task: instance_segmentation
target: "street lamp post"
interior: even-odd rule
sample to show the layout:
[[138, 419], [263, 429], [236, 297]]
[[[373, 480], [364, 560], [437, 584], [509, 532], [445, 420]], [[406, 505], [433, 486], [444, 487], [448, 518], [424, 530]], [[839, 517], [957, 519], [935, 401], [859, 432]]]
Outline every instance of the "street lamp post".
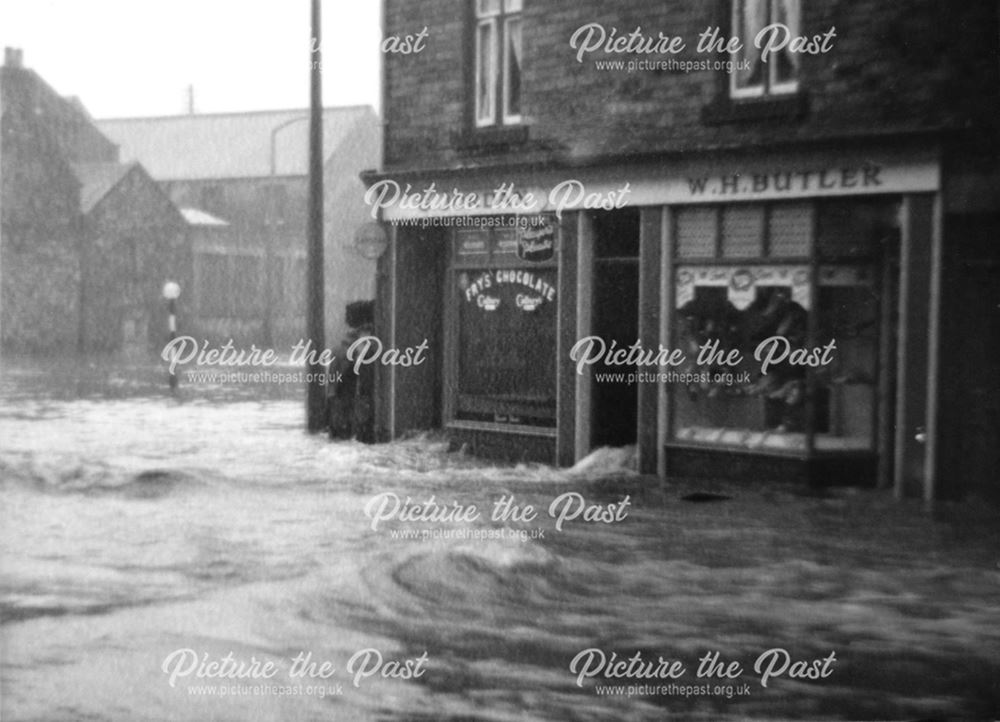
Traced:
[[276, 126], [271, 130], [270, 141], [270, 175], [272, 179], [277, 175], [277, 159], [276, 144], [277, 136], [280, 131], [293, 124], [305, 121], [310, 119], [310, 115], [302, 115], [283, 122]]
[[263, 322], [263, 344], [268, 347], [273, 347], [273, 305], [274, 295], [272, 291], [272, 268], [274, 261], [273, 245], [277, 242], [279, 223], [277, 215], [278, 206], [277, 159], [277, 150], [276, 146], [278, 133], [291, 125], [308, 120], [309, 115], [302, 115], [282, 122], [270, 130], [269, 161], [269, 186], [266, 199], [265, 216], [265, 226], [268, 236], [264, 240], [264, 260], [265, 298]]
[[[324, 269], [323, 246], [323, 167], [322, 126], [321, 25], [320, 0], [311, 0], [311, 15], [312, 35], [310, 47], [310, 85], [309, 168], [307, 286], [307, 332], [313, 353], [319, 356], [324, 348]], [[311, 368], [307, 368], [307, 428], [310, 433], [322, 431], [326, 424], [326, 393], [321, 374], [324, 370], [314, 363]]]
[[[169, 342], [175, 341], [177, 335], [176, 302], [180, 295], [181, 291], [180, 285], [173, 281], [168, 281], [163, 286], [162, 293], [168, 304], [168, 320]], [[168, 378], [169, 387], [172, 393], [176, 393], [178, 382], [177, 376], [172, 366]]]

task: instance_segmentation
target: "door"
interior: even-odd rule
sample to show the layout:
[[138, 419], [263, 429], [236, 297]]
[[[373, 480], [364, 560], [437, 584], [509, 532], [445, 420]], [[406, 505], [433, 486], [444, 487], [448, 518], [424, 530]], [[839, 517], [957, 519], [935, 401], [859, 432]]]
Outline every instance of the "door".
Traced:
[[[639, 213], [636, 208], [598, 213], [594, 217], [594, 264], [592, 322], [592, 334], [601, 338], [610, 351], [612, 344], [627, 349], [639, 339]], [[592, 449], [603, 446], [623, 446], [635, 444], [637, 437], [638, 387], [633, 376], [637, 370], [635, 366], [608, 365], [602, 361], [593, 366], [591, 434]]]

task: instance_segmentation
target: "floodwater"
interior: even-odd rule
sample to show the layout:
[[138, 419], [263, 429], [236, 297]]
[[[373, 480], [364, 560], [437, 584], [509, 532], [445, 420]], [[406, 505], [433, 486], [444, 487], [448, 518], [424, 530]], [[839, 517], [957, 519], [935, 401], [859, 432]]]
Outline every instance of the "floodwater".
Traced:
[[[995, 509], [968, 504], [929, 511], [870, 491], [809, 492], [760, 480], [739, 484], [660, 483], [613, 467], [618, 454], [608, 454], [585, 474], [534, 466], [496, 466], [450, 452], [442, 440], [428, 437], [372, 447], [304, 435], [298, 389], [184, 388], [180, 402], [163, 393], [160, 376], [145, 369], [78, 367], [44, 371], [9, 363], [0, 376], [0, 646], [3, 720], [272, 720], [834, 718], [995, 717], [1000, 696], [1000, 539]], [[678, 679], [576, 677], [573, 659], [588, 649], [646, 661], [680, 661], [685, 671]], [[465, 519], [372, 521], [374, 499], [388, 494], [467, 513]], [[570, 518], [558, 529], [548, 506], [567, 491], [611, 511], [602, 522]], [[775, 673], [765, 688], [753, 662], [769, 649], [784, 649], [803, 674]], [[697, 677], [699, 659], [712, 651], [742, 667], [731, 679]], [[495, 502], [509, 496], [539, 512], [535, 519], [491, 520]]]

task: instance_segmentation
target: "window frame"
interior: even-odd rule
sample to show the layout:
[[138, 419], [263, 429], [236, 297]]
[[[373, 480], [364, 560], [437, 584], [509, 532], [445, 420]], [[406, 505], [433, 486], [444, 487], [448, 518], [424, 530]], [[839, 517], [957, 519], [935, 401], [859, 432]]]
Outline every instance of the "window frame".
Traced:
[[[518, 0], [472, 0], [472, 24], [474, 36], [472, 46], [474, 52], [472, 91], [472, 117], [475, 128], [483, 129], [522, 125], [524, 115], [520, 112], [509, 112], [511, 98], [510, 57], [510, 28], [516, 24], [523, 49], [523, 1]], [[486, 35], [489, 39], [489, 65], [484, 79], [484, 55], [483, 48], [484, 28], [488, 28]], [[481, 96], [487, 99], [485, 113], [480, 104]], [[484, 96], [483, 82], [487, 85]]]
[[503, 34], [501, 38], [503, 45], [500, 57], [502, 68], [500, 73], [502, 106], [501, 107], [503, 125], [514, 125], [522, 123], [522, 115], [520, 111], [515, 113], [509, 112], [511, 96], [510, 61], [511, 34], [510, 29], [512, 25], [517, 24], [519, 58], [523, 60], [523, 25], [521, 12], [502, 17]]
[[[801, 87], [799, 72], [792, 81], [779, 82], [776, 78], [778, 64], [776, 55], [766, 63], [760, 60], [761, 64], [765, 66], [762, 81], [758, 86], [738, 87], [738, 73], [733, 70], [730, 74], [728, 86], [730, 98], [736, 100], [762, 99], [791, 96], [799, 92]], [[729, 0], [731, 35], [740, 38], [744, 49], [729, 54], [734, 64], [746, 56], [747, 48], [754, 48], [753, 39], [745, 33], [741, 17], [743, 8], [748, 0]], [[798, 3], [798, 27], [788, 27], [793, 35], [800, 35], [802, 23], [801, 0], [760, 0], [766, 3], [767, 12], [763, 28], [773, 24], [777, 15], [777, 3], [785, 1]]]

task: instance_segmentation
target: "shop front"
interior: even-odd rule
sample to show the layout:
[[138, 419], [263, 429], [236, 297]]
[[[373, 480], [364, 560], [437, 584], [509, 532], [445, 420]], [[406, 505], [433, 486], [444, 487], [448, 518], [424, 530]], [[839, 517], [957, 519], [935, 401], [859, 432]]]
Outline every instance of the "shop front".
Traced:
[[934, 149], [896, 147], [844, 153], [816, 150], [763, 156], [751, 154], [537, 172], [499, 170], [405, 177], [398, 187], [450, 191], [378, 207], [391, 241], [380, 263], [380, 332], [398, 347], [427, 340], [432, 352], [424, 369], [385, 369], [380, 378], [379, 419], [386, 439], [420, 428], [444, 428], [455, 443], [481, 455], [571, 465], [601, 446], [635, 446], [641, 471], [669, 476], [726, 475], [742, 478], [807, 478], [818, 483], [870, 483], [924, 495], [934, 482], [936, 370], [942, 225], [940, 161]]

